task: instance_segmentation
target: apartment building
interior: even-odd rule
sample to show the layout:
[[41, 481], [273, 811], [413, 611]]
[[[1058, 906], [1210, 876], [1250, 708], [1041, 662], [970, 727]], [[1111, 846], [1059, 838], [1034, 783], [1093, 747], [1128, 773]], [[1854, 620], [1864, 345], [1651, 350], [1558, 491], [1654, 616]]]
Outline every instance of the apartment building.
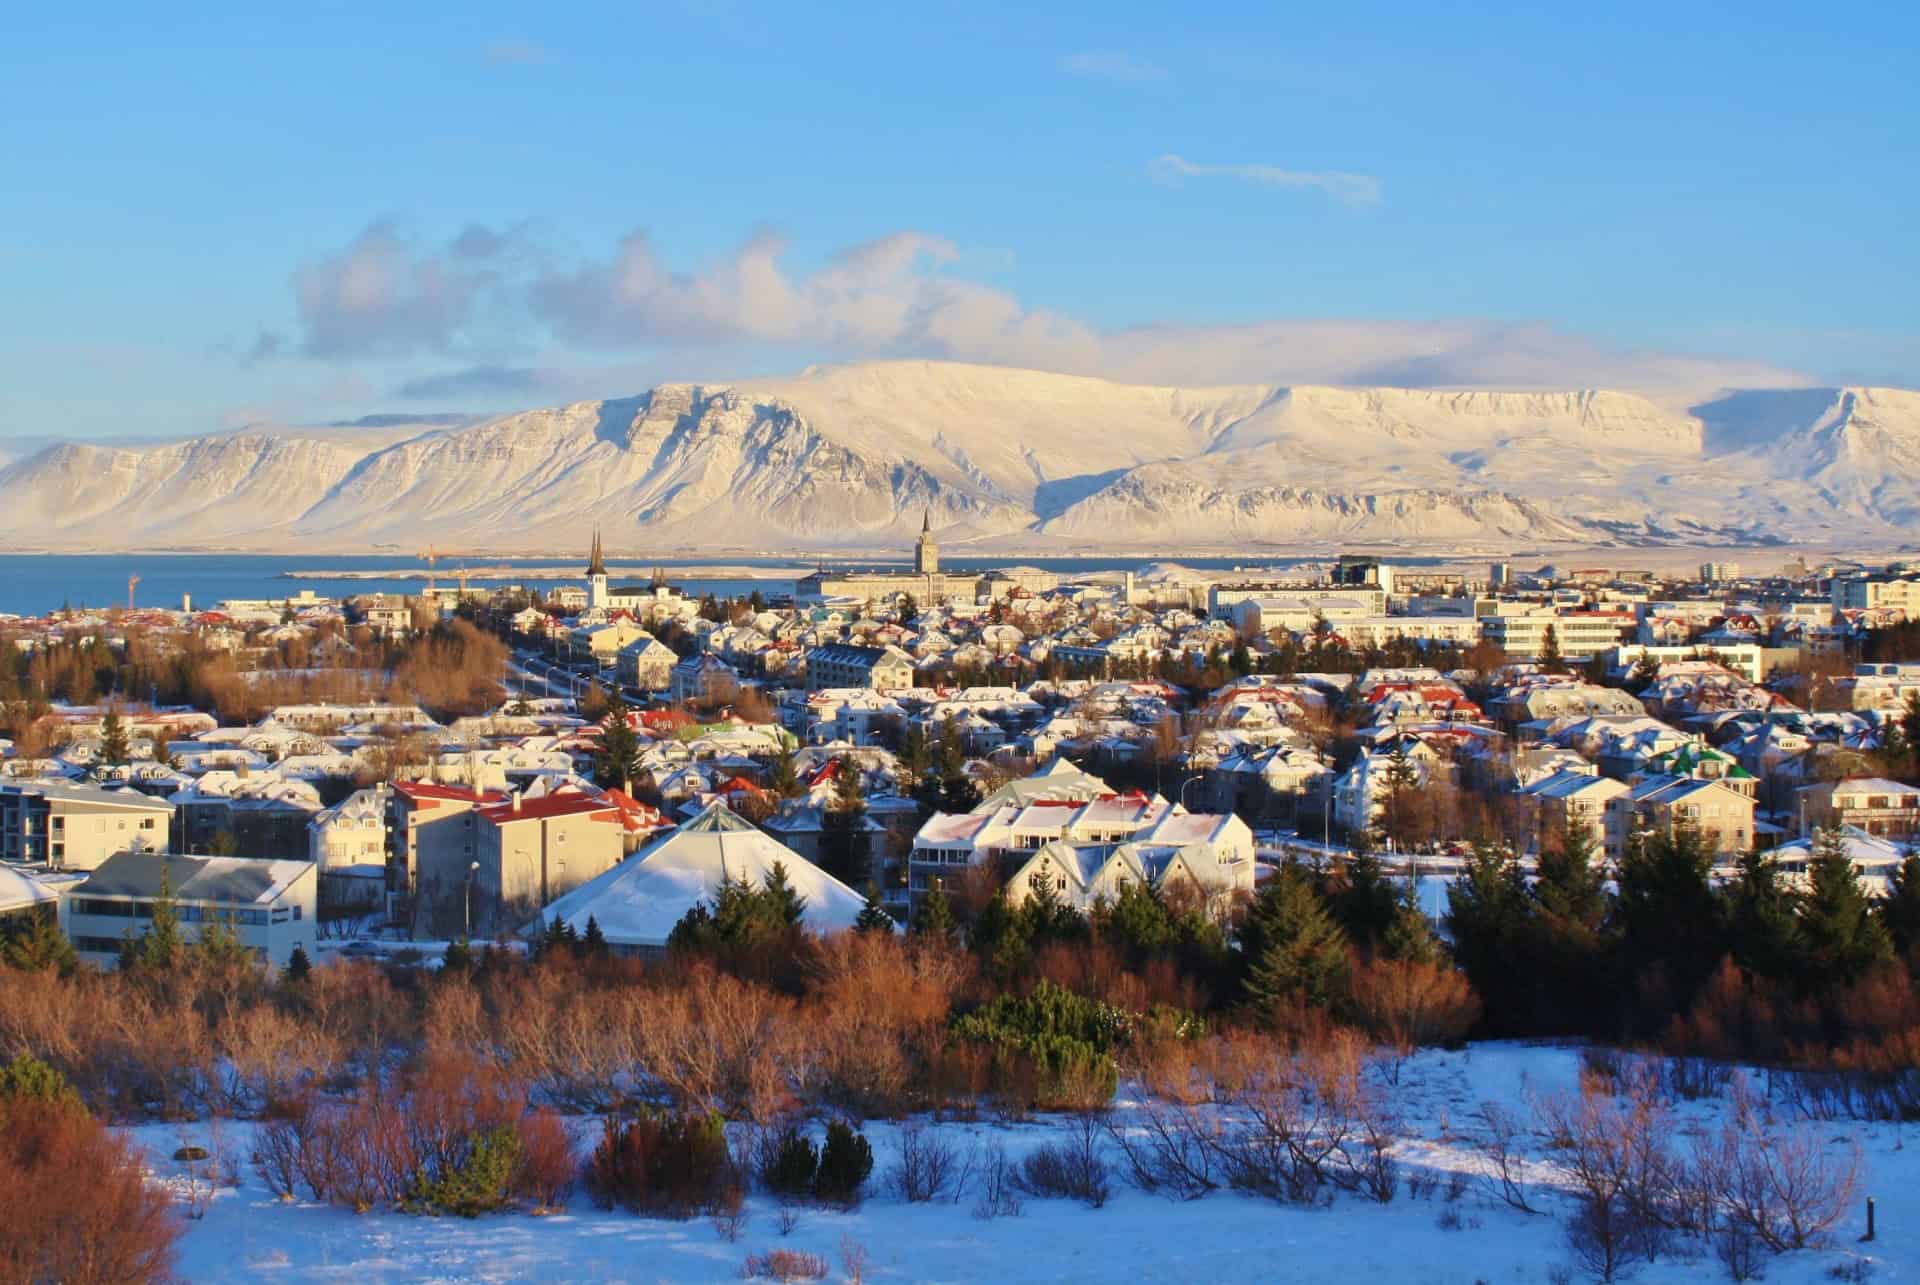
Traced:
[[857, 688], [885, 691], [906, 689], [915, 686], [913, 658], [895, 646], [875, 647], [833, 643], [813, 647], [806, 652], [807, 682], [810, 691]]
[[1564, 612], [1547, 610], [1486, 617], [1482, 622], [1485, 639], [1498, 645], [1511, 657], [1536, 658], [1544, 654], [1548, 629], [1553, 630], [1559, 652], [1564, 659], [1580, 660], [1615, 649], [1637, 629], [1637, 620], [1630, 612]]
[[0, 860], [75, 870], [92, 870], [118, 853], [133, 849], [160, 850], [166, 848], [174, 810], [172, 803], [131, 790], [109, 790], [90, 785], [45, 780], [0, 785]]
[[1804, 837], [1823, 824], [1834, 823], [1851, 827], [1873, 837], [1908, 843], [1920, 838], [1920, 788], [1882, 778], [1856, 778], [1804, 787], [1798, 791], [1799, 831]]
[[209, 923], [225, 924], [243, 946], [277, 969], [284, 967], [296, 947], [312, 954], [317, 901], [317, 870], [311, 862], [228, 857], [203, 857], [147, 852], [124, 852], [103, 862], [83, 881], [61, 892], [59, 923], [83, 961], [107, 968], [117, 964], [122, 943], [150, 931], [155, 905], [165, 897], [172, 902], [183, 942], [195, 942]]
[[417, 937], [491, 936], [519, 929], [558, 897], [606, 872], [626, 856], [621, 811], [612, 801], [584, 793], [564, 793], [528, 800], [515, 793], [509, 799], [473, 809], [460, 819], [471, 824], [472, 848], [441, 844], [423, 846], [419, 855], [413, 904], [413, 933]]

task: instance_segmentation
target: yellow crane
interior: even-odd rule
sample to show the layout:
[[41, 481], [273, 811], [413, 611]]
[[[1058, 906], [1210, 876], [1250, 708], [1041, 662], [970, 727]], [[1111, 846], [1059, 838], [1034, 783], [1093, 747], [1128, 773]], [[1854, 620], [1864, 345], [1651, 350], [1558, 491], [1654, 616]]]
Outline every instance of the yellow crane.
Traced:
[[127, 610], [132, 611], [135, 605], [135, 588], [141, 581], [141, 577], [137, 574], [131, 574], [128, 579], [128, 589]]

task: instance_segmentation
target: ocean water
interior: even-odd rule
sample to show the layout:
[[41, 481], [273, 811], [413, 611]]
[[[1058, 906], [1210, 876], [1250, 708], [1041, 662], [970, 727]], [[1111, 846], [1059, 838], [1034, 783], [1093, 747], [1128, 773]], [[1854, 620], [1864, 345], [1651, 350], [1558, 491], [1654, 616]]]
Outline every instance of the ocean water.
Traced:
[[[124, 606], [128, 600], [128, 576], [140, 577], [133, 594], [136, 605], [177, 609], [189, 593], [196, 608], [210, 607], [223, 599], [281, 599], [307, 589], [328, 598], [375, 592], [419, 592], [425, 585], [425, 566], [418, 557], [354, 555], [327, 556], [264, 554], [0, 554], [0, 614], [39, 615], [67, 606]], [[729, 595], [792, 593], [794, 568], [808, 566], [806, 560], [720, 556], [708, 558], [659, 559], [637, 564], [614, 560], [614, 580], [644, 579], [649, 568], [658, 564], [684, 592]], [[1002, 555], [988, 557], [944, 556], [943, 569], [980, 571], [1013, 565], [1037, 566], [1065, 574], [1140, 568], [1172, 560], [1197, 569], [1295, 568], [1298, 562], [1258, 558], [1042, 558]], [[585, 569], [559, 576], [570, 560], [550, 557], [538, 559], [474, 559], [472, 566], [525, 568], [532, 573], [520, 583], [544, 589], [561, 584], [583, 585]], [[835, 570], [903, 570], [909, 563], [848, 558], [826, 563]], [[676, 567], [710, 570], [722, 566], [738, 576], [689, 578], [675, 575]], [[450, 584], [455, 560], [439, 567], [439, 583]], [[298, 575], [310, 571], [359, 573], [351, 578]], [[470, 588], [497, 586], [511, 581], [473, 579]], [[1393, 559], [1413, 563], [1427, 559]]]

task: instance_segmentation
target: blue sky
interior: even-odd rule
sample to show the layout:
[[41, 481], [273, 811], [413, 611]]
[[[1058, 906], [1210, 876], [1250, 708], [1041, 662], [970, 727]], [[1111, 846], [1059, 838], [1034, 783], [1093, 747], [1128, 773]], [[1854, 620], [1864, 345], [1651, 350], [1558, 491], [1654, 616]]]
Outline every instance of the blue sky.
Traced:
[[270, 418], [303, 421], [391, 411], [503, 408], [635, 391], [656, 380], [784, 372], [815, 361], [904, 355], [994, 361], [1144, 380], [1629, 386], [1691, 394], [1722, 386], [1814, 381], [1920, 384], [1920, 168], [1913, 165], [1920, 106], [1910, 63], [1920, 24], [1915, 5], [1314, 6], [1014, 5], [510, 5], [162, 6], [105, 4], [12, 12], [0, 51], [0, 435], [173, 435]]

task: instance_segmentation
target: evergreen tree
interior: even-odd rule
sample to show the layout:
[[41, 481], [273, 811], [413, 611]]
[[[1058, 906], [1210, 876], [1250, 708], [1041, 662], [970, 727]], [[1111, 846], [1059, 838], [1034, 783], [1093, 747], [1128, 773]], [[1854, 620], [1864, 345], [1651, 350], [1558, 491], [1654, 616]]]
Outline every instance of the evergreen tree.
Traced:
[[[1638, 985], [1640, 1002], [1634, 1015], [1645, 1031], [1661, 1029], [1669, 1017], [1687, 1010], [1726, 952], [1722, 906], [1709, 881], [1713, 855], [1696, 828], [1680, 823], [1669, 833], [1635, 834], [1620, 864], [1612, 921], [1622, 978]], [[1637, 997], [1625, 991], [1620, 998], [1630, 1001]]]
[[1877, 910], [1895, 953], [1912, 966], [1916, 959], [1915, 947], [1920, 944], [1920, 854], [1909, 847], [1908, 854], [1890, 877], [1888, 894], [1879, 903]]
[[926, 734], [922, 726], [916, 722], [909, 722], [902, 734], [897, 760], [901, 778], [900, 787], [903, 792], [917, 797], [931, 767], [931, 755]]
[[203, 922], [197, 938], [189, 949], [196, 960], [215, 966], [224, 966], [253, 961], [251, 950], [240, 942], [230, 919], [213, 915]]
[[785, 799], [796, 797], [801, 791], [797, 770], [795, 753], [792, 748], [783, 743], [770, 765], [768, 778], [770, 790], [780, 798]]
[[610, 949], [603, 932], [594, 915], [590, 914], [580, 942], [581, 953], [589, 959], [606, 957], [609, 953]]
[[130, 761], [129, 739], [122, 719], [117, 709], [110, 708], [103, 719], [99, 758], [102, 764], [111, 766], [124, 765]]
[[1532, 906], [1518, 863], [1505, 845], [1483, 840], [1475, 842], [1462, 873], [1448, 889], [1447, 925], [1454, 944], [1454, 954], [1476, 992], [1481, 996], [1490, 1023], [1507, 1030], [1531, 1030], [1537, 1008], [1532, 995], [1532, 979], [1521, 975], [1521, 959], [1532, 928]]
[[1027, 963], [1030, 952], [1027, 918], [1015, 912], [1002, 888], [982, 909], [972, 925], [970, 936], [970, 946], [1001, 982], [1011, 981]]
[[1381, 948], [1386, 957], [1398, 961], [1431, 965], [1440, 963], [1444, 957], [1443, 949], [1419, 903], [1413, 886], [1410, 882], [1396, 898], [1395, 913], [1381, 940]]
[[[1906, 742], [1911, 753], [1920, 756], [1920, 693], [1910, 693], [1906, 701], [1900, 724]], [[1920, 763], [1916, 763], [1915, 770], [1920, 772]]]
[[9, 967], [30, 972], [53, 970], [66, 978], [76, 971], [79, 961], [73, 946], [59, 927], [56, 915], [37, 910], [29, 912], [14, 926], [7, 928], [0, 956]]
[[282, 975], [284, 981], [290, 985], [298, 986], [309, 979], [313, 966], [303, 947], [296, 945], [290, 955]]
[[1629, 688], [1637, 694], [1644, 691], [1658, 681], [1660, 670], [1660, 662], [1652, 655], [1644, 652], [1635, 663], [1630, 675], [1628, 684]]
[[1257, 1010], [1270, 1013], [1276, 1005], [1297, 1000], [1314, 1007], [1325, 1007], [1338, 998], [1346, 983], [1348, 970], [1348, 941], [1320, 899], [1307, 872], [1291, 863], [1265, 885], [1239, 930], [1245, 977], [1242, 996]]
[[806, 898], [792, 887], [784, 862], [776, 860], [771, 866], [765, 882], [764, 894], [770, 910], [784, 925], [791, 926], [800, 923], [806, 907]]
[[616, 694], [600, 725], [600, 737], [594, 753], [594, 775], [598, 784], [631, 793], [633, 779], [642, 772], [640, 741], [628, 721], [628, 707]]
[[463, 938], [452, 941], [444, 952], [441, 975], [447, 977], [472, 973], [475, 962], [471, 947], [467, 940]]
[[1332, 882], [1328, 899], [1330, 909], [1351, 940], [1364, 950], [1372, 950], [1380, 944], [1398, 917], [1400, 897], [1382, 862], [1370, 852], [1362, 852], [1342, 863], [1338, 876]]
[[153, 969], [170, 969], [182, 956], [184, 948], [179, 928], [178, 910], [173, 895], [169, 870], [163, 860], [160, 888], [153, 905], [148, 929], [136, 944], [135, 957], [141, 967]]
[[1605, 652], [1596, 651], [1590, 656], [1583, 669], [1583, 681], [1596, 686], [1604, 686], [1608, 684], [1610, 672]]
[[942, 885], [937, 881], [921, 899], [912, 919], [911, 930], [913, 934], [951, 946], [956, 940], [958, 927], [949, 899]]
[[860, 767], [850, 758], [844, 757], [836, 761], [833, 778], [833, 795], [823, 815], [820, 842], [820, 866], [831, 875], [850, 886], [858, 886], [869, 878], [871, 863], [865, 822], [866, 808]]
[[1871, 967], [1892, 957], [1891, 939], [1872, 908], [1847, 851], [1845, 833], [1838, 825], [1824, 825], [1815, 830], [1808, 870], [1809, 888], [1801, 911], [1801, 927], [1809, 960], [1803, 975], [1810, 988], [1825, 989], [1848, 985], [1859, 980]]
[[1578, 925], [1597, 933], [1606, 914], [1605, 870], [1596, 862], [1597, 846], [1592, 828], [1579, 823], [1548, 835], [1540, 848], [1533, 894], [1543, 914]]
[[892, 933], [896, 925], [881, 903], [877, 884], [869, 879], [866, 888], [866, 899], [862, 909], [854, 924], [855, 931], [866, 933]]
[[1097, 918], [1101, 934], [1135, 963], [1166, 951], [1176, 941], [1176, 928], [1163, 903], [1144, 882], [1130, 879], [1124, 881], [1112, 906], [1102, 908]]
[[1729, 943], [1735, 963], [1750, 974], [1776, 981], [1795, 980], [1806, 959], [1806, 946], [1795, 904], [1796, 898], [1779, 880], [1777, 867], [1769, 854], [1750, 852], [1739, 857], [1737, 878], [1725, 888]]
[[1554, 675], [1568, 673], [1568, 666], [1562, 655], [1556, 628], [1550, 623], [1544, 631], [1542, 650], [1539, 660], [1541, 672]]

